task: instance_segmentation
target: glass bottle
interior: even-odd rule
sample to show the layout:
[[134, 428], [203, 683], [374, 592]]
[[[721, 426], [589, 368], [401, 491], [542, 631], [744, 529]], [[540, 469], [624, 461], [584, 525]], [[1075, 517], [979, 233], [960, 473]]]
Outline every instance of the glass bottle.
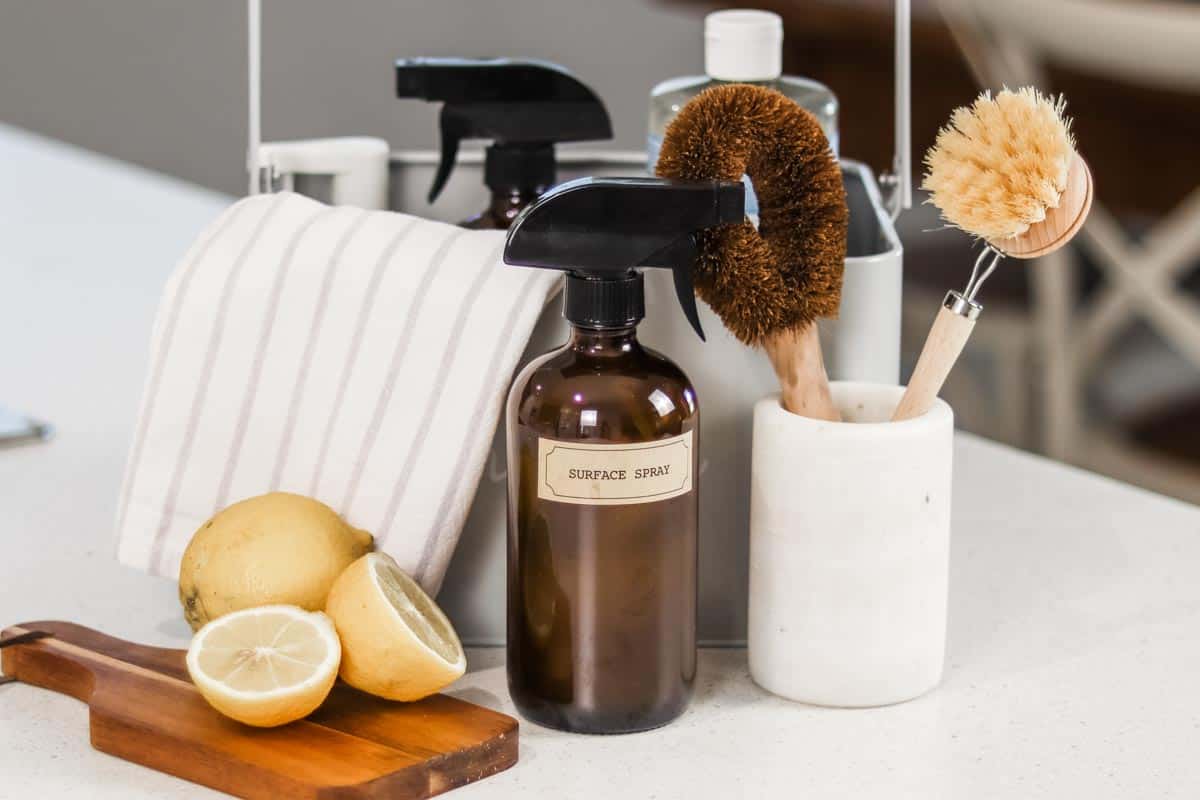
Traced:
[[[783, 21], [776, 13], [754, 10], [728, 10], [710, 13], [705, 19], [705, 75], [681, 77], [665, 80], [654, 87], [650, 97], [647, 146], [647, 170], [653, 175], [667, 126], [686, 103], [708, 88], [733, 83], [751, 83], [780, 91], [816, 117], [836, 156], [838, 152], [838, 102], [831, 89], [814, 80], [782, 74]], [[744, 179], [747, 187], [746, 213], [757, 216], [757, 206], [749, 181]]]
[[[592, 733], [621, 733], [655, 728], [679, 716], [689, 702], [696, 666], [698, 412], [694, 387], [677, 365], [638, 342], [635, 323], [617, 328], [592, 328], [573, 323], [569, 343], [529, 364], [516, 379], [508, 401], [509, 512], [508, 671], [511, 696], [523, 716], [551, 728]], [[548, 499], [545, 474], [565, 452], [571, 464], [625, 469], [626, 479], [637, 470], [687, 470], [687, 491], [678, 480], [651, 476], [643, 485], [648, 496], [632, 502], [567, 499], [572, 490], [561, 487], [564, 499]], [[596, 485], [603, 483], [607, 469], [596, 469]]]
[[487, 209], [459, 223], [461, 227], [470, 229], [507, 230], [511, 224], [525, 207], [547, 190], [549, 184], [537, 186], [531, 189], [512, 188], [504, 191], [494, 191]]

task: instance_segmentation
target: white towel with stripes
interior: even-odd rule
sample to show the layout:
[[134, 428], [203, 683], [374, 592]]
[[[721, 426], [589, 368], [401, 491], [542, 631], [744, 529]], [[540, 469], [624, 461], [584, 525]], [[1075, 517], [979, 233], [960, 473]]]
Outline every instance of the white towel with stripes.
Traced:
[[118, 556], [123, 563], [174, 578], [191, 534], [215, 511], [243, 498], [278, 490], [314, 496], [334, 508], [352, 524], [375, 533], [376, 544], [432, 592], [439, 587], [460, 532], [490, 447], [508, 384], [537, 319], [557, 284], [554, 273], [502, 265], [503, 233], [466, 230], [402, 214], [326, 206], [297, 194], [252, 196], [233, 205], [203, 233], [168, 280], [154, 326], [148, 374], [118, 510]]

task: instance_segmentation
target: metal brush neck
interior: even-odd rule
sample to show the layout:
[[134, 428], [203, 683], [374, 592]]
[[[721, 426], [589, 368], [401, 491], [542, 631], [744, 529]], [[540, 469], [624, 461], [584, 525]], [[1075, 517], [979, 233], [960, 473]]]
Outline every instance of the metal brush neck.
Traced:
[[976, 260], [972, 270], [971, 275], [965, 288], [963, 294], [967, 300], [974, 302], [976, 295], [983, 284], [994, 271], [1003, 257], [1003, 253], [990, 245], [986, 245]]
[[943, 302], [944, 307], [958, 316], [971, 320], [977, 319], [982, 310], [982, 305], [975, 300], [982, 285], [994, 271], [1005, 254], [988, 243], [983, 249], [977, 258], [966, 286], [962, 292], [952, 291], [947, 294]]

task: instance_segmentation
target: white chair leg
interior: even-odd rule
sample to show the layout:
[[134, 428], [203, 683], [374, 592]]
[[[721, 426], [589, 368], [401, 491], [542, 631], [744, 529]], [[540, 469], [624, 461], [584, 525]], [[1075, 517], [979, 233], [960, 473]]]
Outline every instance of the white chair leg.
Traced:
[[1004, 440], [1026, 449], [1032, 449], [1038, 446], [1030, 429], [1031, 419], [1030, 408], [1031, 402], [1030, 379], [1034, 374], [1028, 346], [1033, 337], [1024, 337], [1020, 347], [1015, 347], [1001, 352], [995, 364], [997, 395], [1003, 403], [997, 413], [1000, 417]]
[[1043, 393], [1039, 431], [1041, 452], [1050, 457], [1066, 461], [1082, 460], [1080, 432], [1082, 425], [1082, 392], [1075, 378], [1076, 366], [1072, 357], [1074, 337], [1072, 327], [1074, 292], [1074, 263], [1069, 246], [1043, 258], [1030, 265], [1034, 338], [1041, 377], [1040, 388]]

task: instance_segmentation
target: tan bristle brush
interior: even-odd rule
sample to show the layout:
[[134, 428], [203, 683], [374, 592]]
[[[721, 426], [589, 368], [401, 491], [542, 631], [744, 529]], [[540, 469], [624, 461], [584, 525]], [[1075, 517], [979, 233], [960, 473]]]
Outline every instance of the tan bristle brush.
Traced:
[[829, 389], [815, 322], [818, 317], [835, 317], [839, 306], [846, 247], [848, 216], [841, 170], [815, 117], [779, 92], [760, 87], [737, 84], [709, 89], [687, 103], [666, 130], [656, 170], [657, 176], [685, 180], [737, 180], [749, 174], [760, 204], [759, 230], [748, 221], [707, 231], [699, 237], [700, 261], [694, 276], [697, 293], [718, 315], [727, 328], [746, 344], [765, 348], [781, 384], [783, 406], [790, 412], [819, 419], [840, 420]]
[[927, 172], [922, 186], [947, 223], [985, 241], [963, 292], [949, 291], [938, 313], [893, 420], [897, 421], [920, 416], [930, 409], [970, 335], [983, 307], [975, 299], [980, 288], [1004, 255], [1026, 259], [1045, 255], [1065, 245], [1083, 225], [1091, 206], [1093, 190], [1090, 170], [1076, 151], [1070, 120], [1064, 116], [1064, 100], [1048, 98], [1031, 87], [1015, 91], [1003, 90], [993, 97], [985, 91], [970, 107], [957, 108], [925, 157]]

